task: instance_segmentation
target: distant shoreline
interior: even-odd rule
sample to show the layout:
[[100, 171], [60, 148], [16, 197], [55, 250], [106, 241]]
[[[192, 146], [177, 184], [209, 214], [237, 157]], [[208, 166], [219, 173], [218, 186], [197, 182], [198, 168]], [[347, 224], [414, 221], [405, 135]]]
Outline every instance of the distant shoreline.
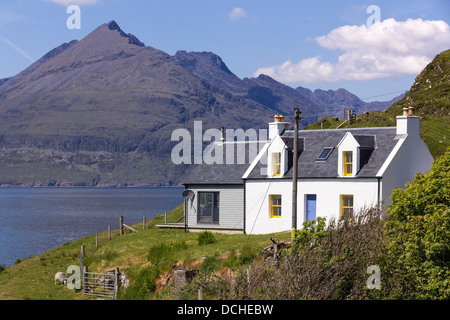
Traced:
[[74, 185], [70, 184], [58, 185], [54, 185], [32, 184], [0, 184], [0, 189], [3, 188], [134, 188], [153, 187], [157, 187], [178, 188], [185, 187], [181, 184], [174, 185], [154, 184], [128, 184], [106, 185], [97, 185], [93, 186], [83, 185]]

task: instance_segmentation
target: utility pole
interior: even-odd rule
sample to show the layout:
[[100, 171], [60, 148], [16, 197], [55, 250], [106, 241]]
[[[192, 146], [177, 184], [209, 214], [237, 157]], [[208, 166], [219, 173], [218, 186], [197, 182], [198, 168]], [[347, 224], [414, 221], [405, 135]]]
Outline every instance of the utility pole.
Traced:
[[293, 243], [295, 239], [295, 232], [297, 228], [297, 185], [298, 163], [298, 125], [300, 117], [300, 112], [298, 108], [294, 108], [294, 135], [293, 158], [293, 177], [292, 182], [293, 180], [292, 193], [292, 221], [291, 242]]

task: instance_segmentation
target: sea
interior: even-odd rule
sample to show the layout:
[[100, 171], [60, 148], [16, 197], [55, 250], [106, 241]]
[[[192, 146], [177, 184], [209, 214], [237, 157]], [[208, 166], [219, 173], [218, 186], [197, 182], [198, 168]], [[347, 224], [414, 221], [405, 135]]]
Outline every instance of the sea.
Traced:
[[142, 222], [144, 215], [147, 220], [157, 215], [172, 210], [183, 202], [182, 194], [184, 187], [154, 187], [98, 188], [81, 187], [59, 188], [0, 188], [0, 264], [6, 267], [15, 263], [18, 259], [22, 260], [34, 256], [83, 237], [106, 231], [110, 225], [112, 230], [119, 228], [120, 216], [123, 216], [123, 222], [128, 225]]

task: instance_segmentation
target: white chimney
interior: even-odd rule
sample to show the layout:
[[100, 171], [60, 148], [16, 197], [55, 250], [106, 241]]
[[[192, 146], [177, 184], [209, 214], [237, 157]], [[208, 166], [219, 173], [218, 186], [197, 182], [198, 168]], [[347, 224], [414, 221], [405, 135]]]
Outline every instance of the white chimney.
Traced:
[[403, 115], [401, 116], [397, 116], [396, 119], [397, 120], [396, 131], [397, 135], [402, 135], [406, 134], [411, 135], [420, 135], [420, 117], [416, 116], [414, 116], [414, 107], [410, 107], [408, 108], [403, 108]]
[[279, 135], [285, 130], [289, 128], [290, 124], [291, 123], [285, 122], [284, 121], [284, 116], [282, 115], [275, 115], [274, 118], [274, 122], [270, 122], [269, 125], [269, 140], [273, 139], [275, 136]]

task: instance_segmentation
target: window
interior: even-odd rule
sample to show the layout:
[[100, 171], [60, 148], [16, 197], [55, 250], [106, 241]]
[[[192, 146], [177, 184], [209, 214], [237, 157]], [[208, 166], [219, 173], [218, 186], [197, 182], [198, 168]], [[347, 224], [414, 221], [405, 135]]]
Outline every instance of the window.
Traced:
[[344, 172], [344, 176], [352, 176], [352, 168], [353, 160], [352, 151], [345, 151], [343, 154]]
[[329, 147], [325, 147], [327, 148], [324, 148], [320, 154], [316, 159], [317, 160], [326, 160], [329, 156], [333, 150], [335, 148]]
[[198, 192], [198, 211], [197, 222], [202, 223], [219, 223], [219, 192]]
[[270, 214], [271, 218], [281, 218], [281, 195], [270, 195]]
[[273, 176], [280, 176], [281, 172], [281, 153], [273, 153]]
[[341, 195], [341, 218], [352, 218], [353, 216], [353, 195]]

